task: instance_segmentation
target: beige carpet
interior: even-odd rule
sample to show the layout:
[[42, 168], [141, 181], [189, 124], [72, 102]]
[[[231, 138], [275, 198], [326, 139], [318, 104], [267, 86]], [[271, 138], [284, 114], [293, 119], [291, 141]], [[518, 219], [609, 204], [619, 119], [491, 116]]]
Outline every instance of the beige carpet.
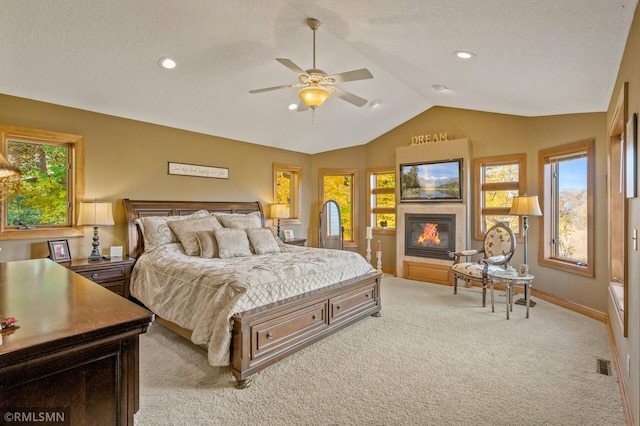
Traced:
[[625, 421], [616, 377], [598, 374], [597, 358], [612, 359], [605, 324], [540, 300], [528, 319], [524, 319], [525, 307], [515, 305], [510, 321], [506, 320], [504, 292], [496, 292], [496, 312], [481, 307], [481, 290], [461, 288], [454, 297], [451, 287], [406, 280], [385, 276], [382, 285], [382, 318], [369, 317], [257, 374], [251, 387], [244, 390], [235, 390], [229, 370], [208, 366], [205, 351], [155, 324], [141, 339], [141, 409], [135, 417], [136, 425], [596, 425], [624, 425]]

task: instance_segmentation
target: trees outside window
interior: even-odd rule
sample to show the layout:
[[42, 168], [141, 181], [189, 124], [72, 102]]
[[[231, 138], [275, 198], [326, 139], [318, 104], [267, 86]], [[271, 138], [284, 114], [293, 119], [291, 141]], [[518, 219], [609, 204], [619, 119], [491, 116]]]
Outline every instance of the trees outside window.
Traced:
[[367, 170], [367, 203], [368, 221], [367, 226], [371, 226], [374, 233], [395, 233], [396, 223], [396, 196], [395, 192], [396, 182], [396, 174], [394, 168], [378, 168]]
[[509, 215], [513, 197], [524, 195], [526, 188], [526, 154], [516, 154], [512, 155], [478, 158], [474, 160], [474, 239], [483, 240], [486, 231], [499, 222], [505, 222], [517, 236], [521, 234], [521, 226], [519, 217]]
[[344, 247], [356, 247], [358, 242], [357, 234], [358, 224], [358, 169], [319, 169], [319, 175], [320, 188], [319, 191], [319, 206], [322, 206], [325, 201], [332, 200], [336, 201], [340, 208], [341, 218], [344, 229]]
[[541, 247], [539, 264], [593, 277], [593, 189], [594, 185], [593, 178], [594, 156], [593, 139], [539, 151], [539, 159], [542, 200], [543, 222], [540, 241]]
[[8, 160], [21, 171], [19, 184], [10, 188], [3, 209], [1, 239], [52, 238], [82, 235], [82, 231], [75, 228], [75, 217], [76, 206], [83, 196], [84, 184], [83, 156], [84, 142], [83, 136], [7, 125], [0, 125], [0, 132], [2, 139], [2, 148]]
[[274, 186], [274, 191], [273, 202], [278, 203], [287, 204], [289, 208], [289, 218], [281, 218], [281, 224], [297, 224], [301, 223], [300, 216], [300, 195], [301, 167], [282, 164], [273, 164]]

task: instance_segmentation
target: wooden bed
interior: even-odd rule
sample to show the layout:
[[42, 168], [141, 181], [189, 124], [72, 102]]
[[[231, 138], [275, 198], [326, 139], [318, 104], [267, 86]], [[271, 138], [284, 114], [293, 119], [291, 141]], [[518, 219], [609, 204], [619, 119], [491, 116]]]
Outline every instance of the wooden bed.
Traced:
[[[381, 305], [380, 294], [381, 273], [373, 272], [363, 276], [247, 311], [238, 313], [232, 317], [233, 323], [231, 347], [231, 367], [238, 389], [249, 386], [251, 375], [301, 349], [369, 315], [380, 316]], [[127, 253], [136, 260], [144, 251], [144, 243], [141, 232], [134, 222], [137, 217], [186, 215], [202, 210], [218, 212], [247, 214], [260, 211], [264, 227], [264, 212], [260, 202], [145, 201], [124, 199], [128, 236]], [[158, 322], [189, 340], [191, 331], [158, 317]]]

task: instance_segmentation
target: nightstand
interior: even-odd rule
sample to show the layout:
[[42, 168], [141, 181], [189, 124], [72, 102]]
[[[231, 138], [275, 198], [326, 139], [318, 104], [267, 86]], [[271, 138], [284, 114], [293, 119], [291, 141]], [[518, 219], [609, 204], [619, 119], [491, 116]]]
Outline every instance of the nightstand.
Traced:
[[131, 271], [135, 260], [130, 258], [119, 257], [115, 258], [92, 261], [85, 259], [75, 259], [70, 262], [61, 264], [73, 271], [94, 282], [126, 298], [129, 298], [129, 286]]
[[301, 238], [295, 239], [286, 239], [282, 241], [286, 244], [301, 246], [305, 246], [305, 244], [307, 240], [306, 238]]

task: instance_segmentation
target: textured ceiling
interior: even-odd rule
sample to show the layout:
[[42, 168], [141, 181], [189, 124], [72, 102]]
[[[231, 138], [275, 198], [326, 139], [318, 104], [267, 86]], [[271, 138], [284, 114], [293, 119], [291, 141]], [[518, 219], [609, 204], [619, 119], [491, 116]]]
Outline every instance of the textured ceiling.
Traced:
[[[409, 1], [355, 0], [0, 0], [0, 93], [22, 97], [310, 154], [366, 143], [435, 105], [527, 116], [606, 111], [636, 5], [636, 0], [415, 0]], [[333, 96], [313, 114], [288, 110], [287, 105], [298, 100], [295, 88], [250, 95], [251, 89], [295, 83], [297, 76], [274, 58], [288, 58], [304, 69], [312, 68], [312, 33], [304, 22], [310, 16], [323, 22], [317, 33], [317, 66], [330, 74], [368, 67], [374, 79], [343, 83], [337, 86], [366, 99], [380, 101], [380, 108], [358, 108]], [[179, 67], [170, 71], [160, 69], [156, 62], [163, 56], [175, 57]], [[462, 61], [453, 56], [455, 50], [471, 50], [477, 55], [472, 61]], [[434, 84], [446, 85], [450, 90], [436, 93]]]

